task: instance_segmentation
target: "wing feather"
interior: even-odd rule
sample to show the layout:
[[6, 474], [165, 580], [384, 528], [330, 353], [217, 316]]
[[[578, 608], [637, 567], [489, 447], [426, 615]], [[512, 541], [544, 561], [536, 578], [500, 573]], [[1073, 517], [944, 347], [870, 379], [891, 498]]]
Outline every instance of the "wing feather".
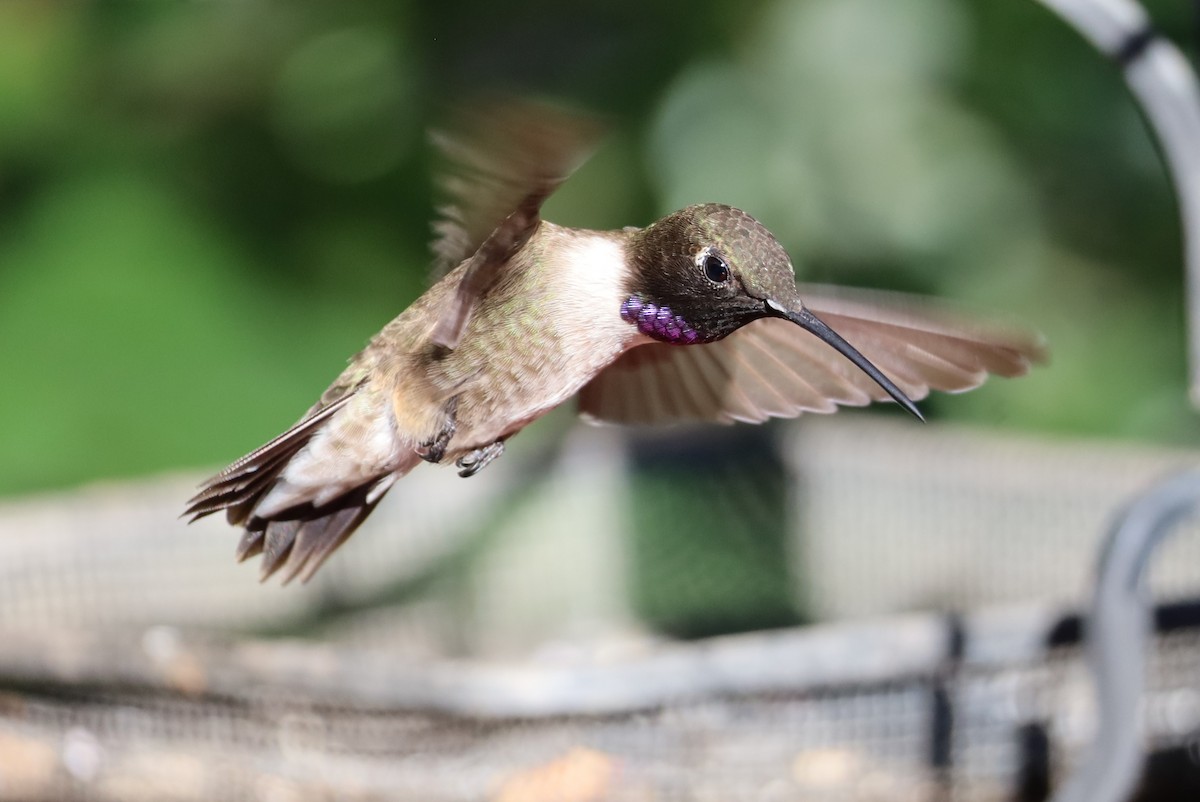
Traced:
[[701, 382], [693, 371], [683, 370], [674, 360], [668, 359], [662, 361], [660, 371], [661, 383], [666, 395], [665, 401], [668, 407], [684, 418], [704, 418], [705, 408], [703, 399], [707, 396], [709, 405], [712, 406], [711, 395], [706, 392], [707, 385]]
[[433, 225], [435, 238], [431, 246], [435, 259], [435, 275], [442, 275], [466, 260], [467, 265], [450, 302], [445, 307], [432, 333], [432, 341], [449, 348], [457, 347], [478, 298], [491, 287], [503, 267], [539, 224], [541, 205], [591, 153], [602, 128], [594, 118], [545, 104], [509, 99], [502, 101], [480, 102], [461, 112], [453, 134], [435, 133], [434, 142], [447, 158], [449, 173], [437, 182], [449, 201], [439, 207], [440, 218]]
[[[757, 320], [715, 343], [682, 347], [653, 343], [632, 348], [580, 391], [580, 411], [591, 420], [625, 423], [659, 423], [695, 420], [760, 422], [770, 417], [788, 418], [807, 412], [830, 413], [839, 405], [856, 406], [889, 399], [885, 391], [833, 349], [800, 327], [779, 318]], [[932, 389], [958, 393], [981, 385], [988, 375], [1019, 376], [1046, 357], [1042, 339], [1017, 328], [980, 324], [903, 295], [815, 287], [801, 287], [806, 306], [849, 341], [915, 401], [927, 396]]]
[[774, 357], [803, 379], [825, 403], [817, 402], [807, 411], [826, 413], [835, 411], [835, 405], [854, 406], [866, 406], [873, 398], [870, 390], [878, 386], [867, 376], [832, 351], [826, 353], [793, 347], [795, 332], [780, 326], [759, 326], [752, 333]]
[[[735, 359], [731, 359], [732, 354], [724, 351], [719, 352], [700, 346], [692, 356], [692, 361], [698, 365], [711, 390], [719, 402], [718, 411], [729, 421], [758, 422], [764, 419], [758, 412], [753, 402], [738, 384], [735, 369]], [[680, 358], [672, 352], [672, 359]], [[674, 349], [683, 346], [665, 346]], [[647, 422], [658, 422], [657, 418]]]
[[448, 129], [430, 133], [431, 142], [443, 157], [442, 173], [434, 181], [445, 201], [437, 209], [439, 217], [432, 223], [435, 237], [430, 246], [435, 258], [435, 275], [442, 275], [473, 255], [502, 223], [530, 196], [536, 197], [537, 207], [584, 161], [599, 140], [602, 126], [595, 117], [544, 103], [507, 97], [484, 99], [460, 107]]
[[742, 388], [760, 416], [760, 421], [770, 417], [795, 417], [804, 409], [801, 400], [806, 389], [795, 382], [796, 375], [781, 367], [769, 354], [761, 349], [758, 337], [745, 336], [732, 343], [737, 360], [734, 370], [738, 386]]
[[748, 346], [753, 348], [753, 356], [768, 374], [777, 376], [780, 394], [791, 401], [790, 414], [780, 417], [793, 417], [804, 411], [827, 412], [834, 411], [834, 402], [806, 379], [802, 372], [798, 372], [780, 357], [779, 351], [771, 349], [767, 339], [761, 330], [757, 332], [750, 332], [744, 339]]

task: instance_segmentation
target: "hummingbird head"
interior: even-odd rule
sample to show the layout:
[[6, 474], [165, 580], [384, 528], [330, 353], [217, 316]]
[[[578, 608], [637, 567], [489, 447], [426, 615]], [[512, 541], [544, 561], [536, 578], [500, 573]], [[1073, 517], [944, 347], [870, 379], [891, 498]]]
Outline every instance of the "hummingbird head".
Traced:
[[680, 345], [709, 343], [722, 339], [748, 323], [766, 317], [786, 319], [802, 327], [836, 349], [883, 388], [898, 403], [918, 418], [923, 418], [913, 402], [875, 366], [831, 328], [805, 308], [797, 288], [792, 263], [785, 249], [765, 227], [744, 211], [722, 204], [702, 204], [685, 208], [630, 234], [629, 248], [632, 270], [629, 296], [621, 308], [621, 316], [653, 339]]

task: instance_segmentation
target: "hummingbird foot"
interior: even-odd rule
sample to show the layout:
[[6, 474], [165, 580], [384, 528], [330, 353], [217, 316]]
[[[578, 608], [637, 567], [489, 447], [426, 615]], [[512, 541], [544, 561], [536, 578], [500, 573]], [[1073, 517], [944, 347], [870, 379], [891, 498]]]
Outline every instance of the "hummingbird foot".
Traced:
[[486, 467], [497, 458], [503, 454], [505, 447], [504, 440], [498, 440], [461, 457], [457, 460], [456, 465], [460, 470], [458, 475], [464, 478], [473, 476]]
[[440, 463], [445, 456], [447, 448], [457, 429], [456, 418], [456, 413], [458, 402], [458, 396], [454, 396], [447, 403], [445, 407], [445, 421], [442, 428], [434, 438], [420, 443], [415, 452], [423, 459], [432, 463]]

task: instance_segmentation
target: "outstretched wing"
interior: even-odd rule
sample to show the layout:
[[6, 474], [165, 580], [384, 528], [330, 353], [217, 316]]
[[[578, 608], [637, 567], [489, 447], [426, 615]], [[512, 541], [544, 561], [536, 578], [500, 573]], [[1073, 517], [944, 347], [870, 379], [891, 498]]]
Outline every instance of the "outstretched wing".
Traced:
[[[793, 323], [782, 319], [766, 318], [750, 323], [719, 342], [697, 346], [677, 346], [655, 343], [631, 349], [584, 387], [580, 394], [580, 413], [592, 420], [621, 423], [662, 423], [686, 421], [761, 422], [770, 417], [791, 418], [806, 412], [831, 413], [840, 405], [859, 406], [889, 399], [885, 391], [833, 349]], [[1041, 338], [1018, 329], [976, 323], [934, 308], [910, 296], [816, 286], [799, 287], [806, 306], [854, 346], [915, 401], [925, 397], [933, 389], [958, 393], [979, 386], [989, 374], [1018, 377], [1046, 356]]]
[[600, 136], [601, 127], [597, 119], [532, 101], [507, 100], [481, 103], [461, 112], [452, 133], [434, 133], [434, 142], [445, 155], [449, 167], [438, 183], [446, 198], [433, 225], [435, 238], [431, 246], [435, 257], [435, 273], [440, 275], [469, 260], [455, 295], [434, 327], [433, 342], [452, 348], [457, 345], [477, 298], [488, 289], [512, 252], [522, 244], [538, 224], [541, 205], [591, 152]]

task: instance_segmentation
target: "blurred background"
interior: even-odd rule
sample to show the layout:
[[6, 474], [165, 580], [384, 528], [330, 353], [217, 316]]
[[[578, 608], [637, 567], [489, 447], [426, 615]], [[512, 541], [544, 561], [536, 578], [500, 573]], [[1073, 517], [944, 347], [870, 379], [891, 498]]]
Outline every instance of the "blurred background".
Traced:
[[[1178, 443], [1200, 442], [1200, 426], [1185, 404], [1180, 234], [1169, 180], [1119, 74], [1070, 29], [1034, 2], [801, 0], [747, 3], [447, 4], [196, 3], [184, 4], [5, 3], [0, 10], [0, 343], [0, 369], [18, 390], [0, 396], [0, 493], [13, 494], [228, 461], [292, 421], [376, 330], [427, 285], [431, 152], [424, 135], [454, 100], [491, 85], [547, 94], [612, 116], [615, 130], [605, 146], [549, 204], [548, 218], [591, 228], [642, 225], [685, 204], [716, 199], [748, 209], [781, 238], [805, 280], [900, 288], [965, 300], [1040, 328], [1054, 347], [1054, 368], [962, 398], [934, 399], [927, 405], [937, 420], [971, 420], [1013, 429]], [[1186, 2], [1147, 2], [1159, 26], [1190, 47], [1193, 21]]]
[[[390, 689], [390, 674], [306, 673], [305, 665], [356, 665], [364, 653], [415, 667], [396, 684], [427, 682], [419, 660], [594, 660], [684, 639], [808, 623], [835, 625], [911, 613], [934, 618], [999, 606], [1040, 610], [1017, 628], [1049, 649], [1052, 624], [1081, 607], [1103, 529], [1118, 505], [1171, 467], [1194, 464], [1200, 423], [1187, 401], [1181, 233], [1171, 181], [1119, 71], [1040, 4], [1026, 0], [791, 0], [561, 3], [137, 3], [9, 2], [0, 4], [0, 376], [0, 629], [12, 633], [0, 654], [0, 798], [379, 798], [524, 800], [781, 798], [820, 781], [828, 799], [1011, 799], [1020, 780], [1044, 796], [1088, 737], [1087, 693], [1060, 721], [1051, 710], [1062, 687], [1032, 651], [987, 680], [978, 724], [1013, 725], [971, 754], [961, 786], [914, 772], [895, 797], [877, 776], [916, 763], [945, 780], [950, 752], [927, 738], [949, 652], [912, 670], [917, 690], [876, 672], [849, 705], [762, 727], [804, 740], [781, 748], [783, 794], [685, 791], [640, 765], [632, 796], [587, 795], [649, 742], [582, 728], [496, 745], [503, 730], [458, 723], [423, 747], [429, 774], [371, 774], [370, 758], [417, 754], [361, 745], [410, 737], [410, 709], [472, 706]], [[500, 462], [468, 483], [445, 471], [418, 471], [307, 587], [258, 586], [255, 567], [231, 565], [237, 534], [214, 520], [187, 530], [176, 519], [195, 482], [293, 423], [366, 340], [426, 288], [435, 159], [425, 135], [459, 99], [497, 87], [562, 100], [609, 117], [612, 135], [544, 209], [552, 221], [600, 229], [643, 224], [692, 202], [719, 201], [746, 208], [782, 240], [803, 280], [914, 291], [1045, 333], [1053, 361], [1023, 378], [921, 403], [932, 425], [916, 428], [890, 409], [768, 425], [652, 433], [578, 427], [568, 409], [526, 430]], [[1180, 744], [1200, 733], [1200, 650], [1193, 632], [1165, 669], [1164, 731]], [[1172, 600], [1200, 597], [1200, 538], [1190, 533], [1156, 571], [1156, 594]], [[1194, 54], [1197, 22], [1190, 3], [1145, 1], [1160, 31]], [[367, 755], [354, 771], [298, 776], [296, 766], [330, 753]], [[184, 756], [223, 754], [227, 785], [217, 783]], [[798, 701], [836, 683], [837, 673], [798, 680]], [[876, 775], [876, 784], [834, 796], [834, 779]], [[539, 797], [529, 775], [576, 790]], [[265, 690], [292, 687], [304, 715]], [[244, 649], [302, 643], [290, 657]], [[754, 747], [729, 758], [749, 777]], [[883, 751], [851, 752], [863, 740], [886, 739]], [[700, 715], [680, 731], [723, 727]], [[131, 743], [163, 747], [144, 762]], [[1077, 650], [1066, 675], [1082, 681]], [[501, 704], [493, 715], [533, 715]]]

